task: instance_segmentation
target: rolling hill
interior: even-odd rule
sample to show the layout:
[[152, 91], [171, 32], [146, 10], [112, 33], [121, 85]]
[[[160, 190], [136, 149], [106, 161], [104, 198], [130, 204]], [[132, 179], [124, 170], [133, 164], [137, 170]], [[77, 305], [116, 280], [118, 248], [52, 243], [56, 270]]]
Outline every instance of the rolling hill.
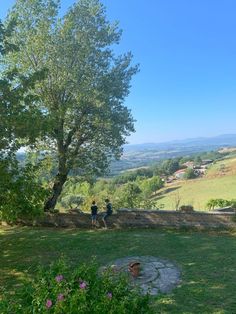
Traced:
[[166, 185], [164, 188], [159, 191], [155, 197], [158, 205], [164, 204], [164, 209], [176, 209], [176, 204], [179, 200], [180, 205], [184, 205], [189, 204], [193, 205], [195, 209], [200, 210], [206, 210], [206, 204], [209, 199], [214, 198], [232, 199], [236, 199], [236, 158], [225, 159], [217, 162], [209, 168], [205, 176], [199, 179], [178, 181], [178, 182]]
[[113, 161], [110, 168], [112, 176], [119, 173], [119, 172], [130, 169], [144, 166], [148, 166], [154, 163], [156, 163], [164, 159], [179, 157], [184, 156], [190, 156], [194, 154], [202, 152], [213, 151], [223, 148], [227, 147], [236, 146], [236, 134], [227, 134], [214, 137], [204, 138], [197, 138], [173, 141], [161, 143], [148, 143], [133, 145], [124, 145], [124, 153], [119, 161]]

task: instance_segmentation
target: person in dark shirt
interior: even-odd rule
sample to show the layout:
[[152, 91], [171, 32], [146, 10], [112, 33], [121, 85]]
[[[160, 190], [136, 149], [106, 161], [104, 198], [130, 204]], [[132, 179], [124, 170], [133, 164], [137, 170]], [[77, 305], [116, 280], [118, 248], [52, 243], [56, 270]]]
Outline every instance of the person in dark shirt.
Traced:
[[95, 201], [92, 202], [91, 210], [92, 226], [95, 227], [96, 227], [97, 223], [97, 218], [98, 206], [97, 206]]
[[104, 214], [103, 219], [102, 218], [105, 228], [107, 228], [107, 219], [111, 214], [112, 216], [112, 205], [109, 199], [105, 199], [106, 209], [106, 213]]

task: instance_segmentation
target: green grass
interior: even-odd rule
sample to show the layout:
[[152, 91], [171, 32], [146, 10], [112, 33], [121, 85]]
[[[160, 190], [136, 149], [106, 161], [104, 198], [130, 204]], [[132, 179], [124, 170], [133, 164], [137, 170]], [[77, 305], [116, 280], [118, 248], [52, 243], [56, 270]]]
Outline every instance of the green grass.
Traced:
[[[236, 176], [224, 176], [226, 177], [208, 178], [198, 179], [186, 181], [182, 181], [177, 184], [173, 184], [161, 190], [156, 198], [158, 204], [164, 204], [164, 209], [175, 209], [176, 198], [180, 197], [180, 205], [193, 205], [195, 209], [200, 210], [206, 210], [206, 204], [210, 198], [214, 198], [233, 199], [236, 195]], [[169, 193], [169, 188], [171, 190]]]
[[[194, 206], [195, 209], [200, 210], [206, 210], [206, 203], [212, 198], [232, 199], [236, 197], [236, 158], [220, 161], [210, 167], [205, 177], [199, 179], [189, 180], [180, 181], [165, 187], [157, 193], [156, 199], [158, 204], [164, 204], [164, 209], [176, 209], [176, 201], [179, 197], [180, 201], [180, 205], [185, 205], [189, 204]], [[225, 167], [222, 173], [221, 167], [222, 163]]]
[[13, 294], [21, 284], [30, 279], [39, 264], [47, 264], [56, 259], [63, 253], [74, 264], [90, 261], [92, 256], [96, 256], [98, 263], [102, 265], [121, 257], [137, 255], [151, 255], [172, 260], [178, 264], [182, 271], [182, 281], [181, 286], [177, 288], [169, 295], [164, 295], [154, 298], [154, 305], [157, 313], [174, 313], [221, 314], [236, 313], [235, 283], [236, 273], [236, 234], [218, 233], [185, 232], [169, 230], [136, 230], [116, 231], [112, 230], [104, 231], [79, 231], [75, 229], [36, 229], [26, 227], [22, 228], [4, 228], [0, 229], [1, 256], [0, 261], [0, 285]]

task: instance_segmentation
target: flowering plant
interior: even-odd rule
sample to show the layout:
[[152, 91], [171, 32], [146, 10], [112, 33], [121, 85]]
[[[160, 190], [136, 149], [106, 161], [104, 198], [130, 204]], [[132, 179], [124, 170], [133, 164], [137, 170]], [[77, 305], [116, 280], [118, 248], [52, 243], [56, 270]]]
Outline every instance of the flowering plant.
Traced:
[[98, 275], [98, 268], [95, 262], [88, 264], [83, 264], [72, 270], [64, 260], [60, 260], [47, 268], [40, 268], [36, 275], [34, 281], [25, 286], [22, 290], [18, 291], [19, 296], [19, 300], [11, 300], [6, 296], [2, 303], [2, 313], [16, 313], [23, 314], [40, 313], [44, 314], [48, 313], [61, 314], [96, 314], [100, 313], [105, 314], [132, 314], [153, 313], [150, 306], [149, 295], [140, 295], [138, 291], [130, 288], [127, 277], [123, 274], [119, 274], [115, 279], [111, 269], [108, 270]]

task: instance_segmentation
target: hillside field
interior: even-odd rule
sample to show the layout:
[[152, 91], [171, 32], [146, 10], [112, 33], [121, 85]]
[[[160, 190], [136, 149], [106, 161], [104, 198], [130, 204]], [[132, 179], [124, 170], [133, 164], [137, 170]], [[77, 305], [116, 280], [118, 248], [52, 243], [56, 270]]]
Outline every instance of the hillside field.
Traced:
[[193, 205], [195, 209], [200, 210], [206, 210], [206, 204], [208, 200], [212, 198], [216, 198], [231, 199], [236, 198], [236, 157], [229, 159], [225, 159], [217, 162], [210, 167], [204, 177], [198, 179], [178, 181], [174, 183], [169, 184], [162, 189], [157, 193], [156, 199], [158, 205], [163, 204], [165, 209], [175, 209], [177, 201], [179, 200], [181, 205], [185, 204], [189, 204]]

